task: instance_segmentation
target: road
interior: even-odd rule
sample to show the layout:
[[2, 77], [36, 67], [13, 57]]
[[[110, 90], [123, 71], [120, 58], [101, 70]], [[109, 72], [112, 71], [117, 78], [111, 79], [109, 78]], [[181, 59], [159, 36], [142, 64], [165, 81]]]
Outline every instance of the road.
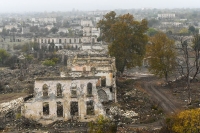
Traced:
[[162, 107], [164, 112], [167, 114], [171, 114], [177, 112], [182, 109], [182, 105], [178, 102], [176, 97], [175, 97], [165, 89], [164, 91], [163, 87], [159, 87], [160, 85], [158, 87], [157, 83], [159, 80], [159, 79], [155, 77], [151, 74], [149, 73], [147, 68], [143, 67], [139, 69], [137, 68], [136, 68], [128, 70], [129, 75], [131, 75], [131, 78], [138, 79], [140, 81], [141, 87], [145, 90], [152, 100], [153, 100], [157, 103]]
[[169, 88], [162, 87], [161, 85], [158, 85], [158, 79], [152, 76], [148, 77], [147, 77], [140, 79], [139, 78], [141, 86], [155, 103], [156, 103], [160, 106], [161, 106], [165, 114], [166, 113], [168, 115], [176, 113], [183, 109], [183, 103], [178, 100], [177, 97], [176, 97], [171, 93]]

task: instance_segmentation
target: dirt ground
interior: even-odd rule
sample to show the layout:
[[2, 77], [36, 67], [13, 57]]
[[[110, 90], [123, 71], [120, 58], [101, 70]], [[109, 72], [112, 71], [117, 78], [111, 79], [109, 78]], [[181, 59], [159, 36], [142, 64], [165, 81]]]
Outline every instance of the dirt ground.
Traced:
[[[165, 119], [166, 114], [168, 115], [172, 112], [176, 113], [176, 112], [190, 108], [195, 108], [199, 107], [200, 103], [200, 82], [196, 81], [191, 83], [192, 104], [187, 106], [188, 95], [188, 91], [186, 87], [186, 81], [182, 79], [183, 80], [178, 80], [169, 84], [165, 84], [164, 80], [151, 75], [149, 75], [145, 70], [145, 74], [141, 73], [140, 74], [140, 70], [134, 70], [124, 77], [117, 79], [117, 103], [110, 103], [106, 106], [111, 107], [115, 106], [119, 108], [123, 113], [128, 111], [130, 115], [127, 117], [117, 114], [113, 117], [115, 122], [119, 123], [119, 130], [124, 130], [129, 129], [129, 132], [133, 132], [137, 129], [145, 129], [145, 132], [154, 132], [153, 130], [158, 127], [160, 128], [162, 125], [161, 121]], [[16, 131], [23, 132], [32, 132], [30, 131], [39, 132], [55, 132], [72, 131], [82, 129], [83, 132], [87, 130], [84, 126], [88, 125], [86, 124], [70, 122], [58, 122], [51, 126], [53, 127], [43, 127], [33, 122], [28, 121], [24, 123], [23, 119], [15, 114], [15, 118], [11, 120], [13, 122], [9, 122], [5, 129], [8, 132]], [[26, 96], [26, 93], [9, 93], [5, 94], [0, 94], [0, 103], [20, 97]], [[44, 73], [50, 74], [43, 69], [39, 69], [35, 71], [34, 70], [30, 71], [29, 78], [32, 75], [40, 75]], [[139, 114], [136, 116], [131, 116], [131, 110]], [[4, 74], [9, 79], [13, 74], [8, 75], [9, 71]], [[55, 71], [53, 67], [48, 69]], [[25, 81], [18, 81], [23, 83]], [[158, 133], [158, 130], [154, 131]]]

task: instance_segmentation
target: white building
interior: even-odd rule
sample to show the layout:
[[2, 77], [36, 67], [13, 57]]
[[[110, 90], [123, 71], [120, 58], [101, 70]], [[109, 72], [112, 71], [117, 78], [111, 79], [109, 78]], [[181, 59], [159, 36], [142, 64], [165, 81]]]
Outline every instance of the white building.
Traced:
[[88, 26], [93, 27], [93, 24], [91, 20], [81, 20], [81, 26]]
[[175, 14], [158, 14], [158, 18], [175, 18]]

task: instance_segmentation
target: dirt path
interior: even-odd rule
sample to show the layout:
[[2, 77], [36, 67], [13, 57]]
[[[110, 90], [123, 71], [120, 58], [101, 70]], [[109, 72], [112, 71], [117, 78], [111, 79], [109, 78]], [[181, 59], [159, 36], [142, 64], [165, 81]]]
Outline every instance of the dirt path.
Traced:
[[154, 85], [151, 83], [146, 83], [144, 86], [145, 90], [149, 93], [154, 100], [159, 103], [159, 104], [167, 114], [169, 114], [177, 112], [179, 110], [173, 102], [168, 96], [158, 89], [156, 89]]
[[179, 100], [169, 92], [169, 90], [167, 91], [166, 87], [165, 89], [160, 85], [157, 84], [157, 80], [152, 78], [153, 79], [149, 78], [146, 78], [148, 79], [142, 79], [140, 84], [141, 84], [142, 87], [146, 92], [152, 99], [154, 101], [160, 105], [163, 109], [164, 112], [169, 115], [174, 113], [178, 112], [183, 109], [182, 106], [183, 106]]

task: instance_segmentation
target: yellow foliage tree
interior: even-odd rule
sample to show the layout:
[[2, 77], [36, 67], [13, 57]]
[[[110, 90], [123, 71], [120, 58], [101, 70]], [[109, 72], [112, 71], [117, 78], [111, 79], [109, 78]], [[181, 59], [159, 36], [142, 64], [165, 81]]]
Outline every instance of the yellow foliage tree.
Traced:
[[146, 56], [148, 59], [149, 67], [149, 71], [156, 75], [160, 77], [165, 77], [166, 81], [168, 81], [168, 77], [170, 73], [172, 73], [175, 67], [176, 63], [176, 52], [175, 48], [174, 41], [169, 39], [164, 33], [160, 32], [159, 33], [149, 39], [150, 43], [146, 46]]
[[177, 133], [199, 133], [200, 131], [200, 109], [198, 108], [199, 109], [195, 109], [183, 111], [172, 117], [171, 117], [170, 121], [171, 125], [171, 130]]

